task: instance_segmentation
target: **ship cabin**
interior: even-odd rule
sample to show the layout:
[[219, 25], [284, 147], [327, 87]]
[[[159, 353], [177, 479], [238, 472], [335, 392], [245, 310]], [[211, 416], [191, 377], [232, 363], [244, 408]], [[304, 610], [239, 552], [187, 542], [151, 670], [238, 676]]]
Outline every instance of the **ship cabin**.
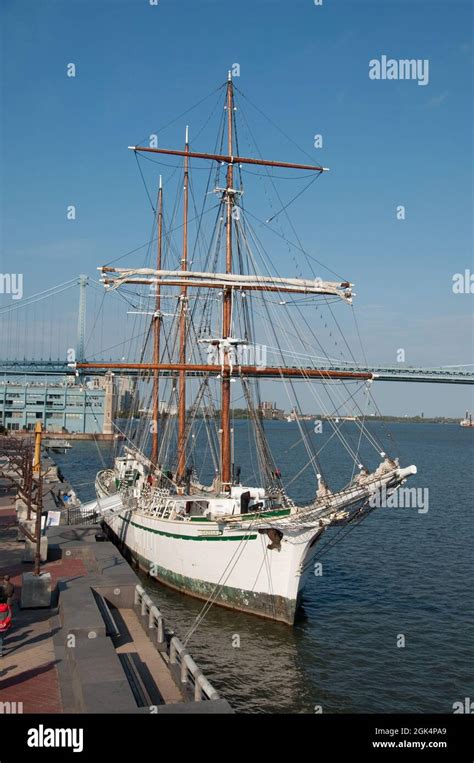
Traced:
[[265, 496], [265, 491], [261, 488], [252, 488], [239, 485], [232, 487], [230, 494], [217, 496], [204, 493], [200, 494], [169, 496], [161, 505], [157, 514], [163, 518], [174, 520], [220, 519], [219, 517], [251, 514], [275, 508], [273, 500]]

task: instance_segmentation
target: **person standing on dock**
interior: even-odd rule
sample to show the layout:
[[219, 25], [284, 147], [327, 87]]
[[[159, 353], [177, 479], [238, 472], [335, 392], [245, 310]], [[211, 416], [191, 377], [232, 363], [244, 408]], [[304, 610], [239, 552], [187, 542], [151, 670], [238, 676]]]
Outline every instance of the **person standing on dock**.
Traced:
[[11, 582], [10, 575], [5, 575], [2, 580], [1, 587], [2, 587], [6, 597], [7, 603], [10, 607], [13, 607], [14, 594], [15, 590], [14, 586]]
[[5, 637], [12, 624], [12, 611], [11, 607], [7, 602], [7, 598], [3, 588], [0, 591], [0, 657], [3, 657], [3, 650]]

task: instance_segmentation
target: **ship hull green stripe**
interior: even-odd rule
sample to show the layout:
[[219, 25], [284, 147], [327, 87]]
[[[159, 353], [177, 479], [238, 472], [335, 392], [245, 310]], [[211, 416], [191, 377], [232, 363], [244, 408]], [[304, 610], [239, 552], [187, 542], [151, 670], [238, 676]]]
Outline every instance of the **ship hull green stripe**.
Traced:
[[119, 518], [125, 523], [139, 529], [166, 537], [174, 538], [183, 540], [198, 541], [232, 541], [253, 540], [257, 538], [257, 534], [248, 534], [232, 536], [210, 536], [212, 535], [195, 536], [172, 533], [151, 528], [140, 524], [131, 520], [119, 514]]

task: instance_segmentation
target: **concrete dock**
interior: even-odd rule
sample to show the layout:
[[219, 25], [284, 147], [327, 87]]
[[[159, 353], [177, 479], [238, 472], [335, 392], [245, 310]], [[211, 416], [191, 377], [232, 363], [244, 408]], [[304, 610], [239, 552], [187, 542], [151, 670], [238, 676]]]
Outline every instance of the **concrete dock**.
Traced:
[[155, 605], [144, 592], [134, 572], [112, 543], [104, 539], [97, 526], [59, 526], [48, 529], [48, 558], [41, 571], [51, 573], [52, 601], [50, 608], [20, 609], [22, 574], [33, 566], [22, 561], [24, 541], [19, 542], [14, 491], [5, 480], [0, 480], [0, 576], [9, 574], [16, 590], [13, 610], [13, 625], [5, 638], [4, 655], [0, 660], [0, 712], [47, 713], [228, 713], [232, 711], [226, 700], [221, 698], [196, 665]]

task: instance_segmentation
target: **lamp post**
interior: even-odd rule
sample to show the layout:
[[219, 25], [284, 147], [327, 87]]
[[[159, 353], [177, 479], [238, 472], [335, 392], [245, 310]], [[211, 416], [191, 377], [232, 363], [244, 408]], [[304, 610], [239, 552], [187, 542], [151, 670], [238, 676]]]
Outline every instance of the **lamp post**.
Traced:
[[42, 485], [41, 462], [41, 451], [42, 423], [37, 421], [35, 428], [35, 446], [34, 453], [33, 472], [37, 479], [38, 488], [37, 489], [36, 514], [35, 534], [36, 546], [35, 552], [34, 575], [40, 576], [41, 552], [41, 523], [42, 501]]

